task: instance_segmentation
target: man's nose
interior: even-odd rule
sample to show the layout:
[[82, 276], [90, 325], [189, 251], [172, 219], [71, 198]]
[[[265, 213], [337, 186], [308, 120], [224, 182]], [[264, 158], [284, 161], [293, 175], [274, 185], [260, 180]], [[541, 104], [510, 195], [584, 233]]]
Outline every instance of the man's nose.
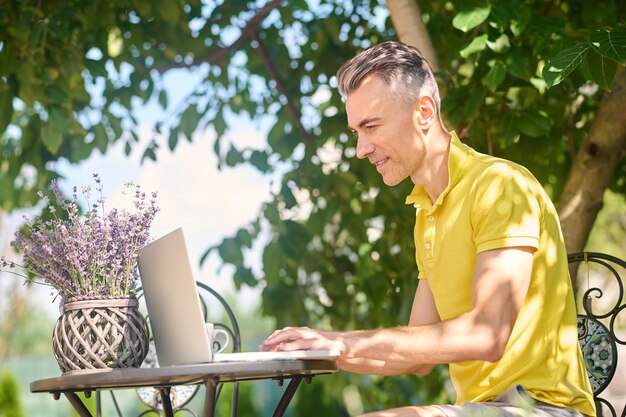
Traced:
[[375, 148], [373, 144], [367, 138], [363, 136], [359, 136], [357, 140], [356, 154], [359, 159], [365, 158], [369, 155], [374, 152]]

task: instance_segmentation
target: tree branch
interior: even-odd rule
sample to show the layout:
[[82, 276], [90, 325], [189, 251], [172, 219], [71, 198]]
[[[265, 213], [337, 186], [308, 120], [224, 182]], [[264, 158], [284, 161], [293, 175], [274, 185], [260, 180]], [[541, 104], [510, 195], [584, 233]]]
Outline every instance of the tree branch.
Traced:
[[439, 71], [439, 64], [431, 38], [425, 25], [422, 19], [417, 0], [388, 0], [387, 5], [393, 25], [398, 35], [399, 40], [404, 43], [415, 47], [422, 53], [432, 68], [433, 72]]
[[194, 59], [192, 63], [190, 64], [184, 62], [178, 63], [174, 63], [167, 65], [158, 67], [157, 71], [162, 72], [176, 68], [187, 68], [199, 65], [203, 63], [213, 63], [218, 62], [239, 48], [248, 38], [256, 33], [258, 28], [267, 15], [273, 10], [280, 6], [284, 0], [272, 0], [258, 11], [252, 19], [241, 30], [241, 34], [232, 44], [227, 47], [222, 48], [207, 56]]
[[300, 112], [290, 96], [280, 75], [276, 67], [266, 52], [264, 44], [258, 35], [258, 33], [254, 33], [253, 37], [259, 46], [258, 50], [261, 58], [268, 70], [272, 79], [276, 82], [278, 91], [287, 99], [287, 107], [295, 121], [301, 134], [306, 142], [310, 143], [312, 139], [309, 133], [302, 124]]

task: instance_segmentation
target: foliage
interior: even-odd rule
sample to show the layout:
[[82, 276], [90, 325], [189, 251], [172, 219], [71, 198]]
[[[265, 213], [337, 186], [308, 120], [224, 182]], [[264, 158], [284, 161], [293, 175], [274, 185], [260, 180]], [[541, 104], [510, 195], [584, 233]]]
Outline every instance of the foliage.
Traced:
[[[343, 329], [370, 328], [407, 323], [417, 276], [412, 235], [413, 209], [402, 204], [412, 185], [408, 181], [390, 190], [367, 162], [355, 160], [355, 142], [346, 134], [344, 106], [335, 88], [333, 75], [341, 63], [366, 46], [396, 37], [383, 3], [374, 1], [244, 1], [227, 2], [116, 0], [105, 2], [42, 2], [10, 0], [0, 13], [2, 49], [0, 68], [0, 87], [4, 93], [0, 109], [0, 132], [9, 121], [12, 127], [1, 137], [0, 188], [13, 192], [0, 195], [0, 206], [9, 209], [35, 201], [37, 185], [24, 181], [30, 165], [40, 174], [36, 182], [53, 175], [47, 162], [65, 158], [79, 162], [95, 148], [105, 152], [109, 143], [124, 139], [129, 149], [137, 136], [133, 107], [154, 99], [171, 113], [154, 127], [161, 135], [145, 149], [145, 157], [156, 158], [161, 146], [174, 150], [181, 139], [191, 140], [193, 130], [211, 127], [216, 134], [215, 148], [221, 167], [247, 163], [264, 172], [283, 172], [272, 199], [264, 204], [257, 219], [211, 249], [236, 268], [235, 284], [263, 287], [263, 313], [275, 317], [278, 325], [297, 324]], [[572, 159], [594, 116], [605, 89], [610, 88], [613, 63], [623, 62], [621, 49], [610, 50], [605, 47], [614, 40], [621, 46], [626, 3], [616, 0], [597, 3], [571, 0], [447, 1], [423, 0], [419, 4], [439, 58], [444, 117], [463, 140], [479, 150], [524, 163], [557, 199], [561, 191]], [[341, 404], [342, 384], [357, 385], [368, 409], [406, 404], [424, 387], [441, 387], [445, 368], [426, 378], [385, 379], [382, 386], [355, 375], [333, 381], [334, 404]], [[172, 107], [160, 81], [163, 73], [177, 67], [191, 67], [203, 79], [192, 94]], [[267, 143], [240, 149], [227, 130], [234, 115], [251, 118], [261, 129], [269, 123]], [[247, 256], [256, 240], [264, 242], [261, 271], [253, 269]], [[611, 185], [620, 195], [626, 192], [623, 166]], [[102, 100], [95, 100], [93, 90], [103, 91]]]
[[591, 32], [588, 37], [587, 41], [561, 51], [547, 62], [542, 72], [548, 87], [558, 84], [577, 67], [582, 64], [588, 78], [604, 89], [609, 90], [619, 64], [626, 65], [626, 24], [610, 29], [598, 29]]
[[13, 374], [5, 370], [0, 375], [0, 417], [23, 417], [26, 415], [20, 401], [20, 393], [18, 381]]
[[194, 32], [188, 23], [201, 17], [201, 0], [177, 1], [141, 0], [44, 2], [33, 0], [3, 1], [0, 10], [0, 170], [0, 209], [9, 210], [35, 204], [39, 199], [36, 193], [58, 175], [55, 171], [55, 162], [64, 159], [74, 163], [84, 160], [95, 150], [105, 153], [111, 143], [123, 140], [126, 144], [127, 153], [138, 139], [134, 109], [152, 99], [164, 107], [168, 105], [158, 68], [180, 65], [192, 52], [207, 48], [204, 39], [211, 30], [211, 24], [204, 31]]
[[[40, 194], [55, 219], [43, 221], [40, 217], [26, 222], [27, 233], [18, 231], [12, 244], [22, 256], [22, 264], [16, 264], [0, 257], [0, 267], [23, 271], [23, 277], [29, 279], [32, 274], [41, 277], [46, 284], [52, 286], [66, 302], [70, 297], [118, 297], [133, 294], [138, 285], [139, 277], [136, 263], [139, 250], [145, 245], [150, 237], [150, 226], [158, 209], [156, 205], [156, 193], [152, 193], [152, 199], [148, 202], [139, 185], [134, 185], [134, 212], [114, 208], [107, 212], [100, 177], [94, 174], [99, 196], [95, 205], [90, 202], [90, 186], [83, 186], [82, 193], [89, 209], [83, 216], [79, 215], [77, 190], [74, 186], [72, 200], [66, 202], [54, 179], [50, 186], [58, 206], [62, 207], [67, 218], [57, 217], [56, 208], [44, 194]], [[123, 193], [133, 186], [130, 182]]]

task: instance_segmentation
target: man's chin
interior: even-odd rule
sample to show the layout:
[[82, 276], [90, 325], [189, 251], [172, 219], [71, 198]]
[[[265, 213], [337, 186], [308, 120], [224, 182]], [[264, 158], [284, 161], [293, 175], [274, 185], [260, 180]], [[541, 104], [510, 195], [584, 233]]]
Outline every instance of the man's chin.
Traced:
[[393, 186], [398, 185], [401, 181], [402, 183], [403, 178], [396, 177], [386, 176], [383, 175], [383, 182], [388, 186]]

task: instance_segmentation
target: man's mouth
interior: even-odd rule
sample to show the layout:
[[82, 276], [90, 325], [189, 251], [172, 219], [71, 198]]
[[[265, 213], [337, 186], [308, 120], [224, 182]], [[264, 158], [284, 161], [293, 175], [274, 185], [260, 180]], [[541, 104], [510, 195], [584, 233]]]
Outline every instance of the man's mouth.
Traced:
[[376, 168], [380, 173], [380, 171], [384, 165], [389, 159], [390, 158], [385, 158], [372, 163], [376, 166]]

